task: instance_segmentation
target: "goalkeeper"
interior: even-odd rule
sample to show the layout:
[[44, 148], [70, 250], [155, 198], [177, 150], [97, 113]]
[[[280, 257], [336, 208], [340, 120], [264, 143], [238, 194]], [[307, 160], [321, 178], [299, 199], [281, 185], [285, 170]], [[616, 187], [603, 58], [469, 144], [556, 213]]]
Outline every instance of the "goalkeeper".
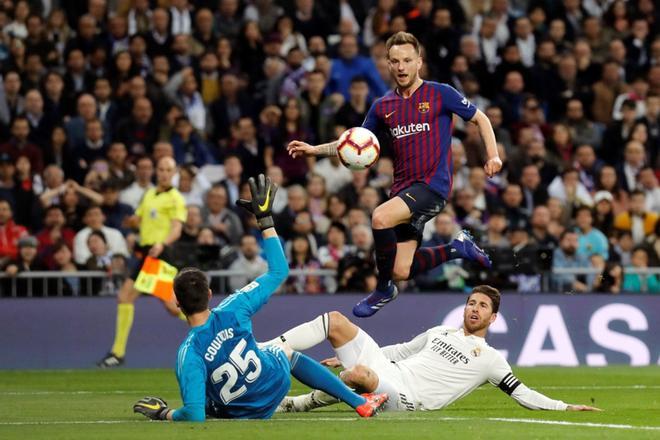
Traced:
[[387, 402], [387, 394], [359, 396], [352, 391], [327, 369], [307, 356], [294, 351], [281, 342], [259, 348], [252, 333], [251, 317], [263, 306], [288, 275], [288, 266], [281, 244], [274, 228], [271, 213], [276, 187], [261, 174], [256, 182], [252, 177], [249, 181], [253, 201], [239, 200], [239, 205], [255, 214], [264, 239], [264, 246], [269, 268], [268, 272], [226, 298], [212, 311], [207, 308], [212, 295], [205, 274], [197, 269], [185, 268], [175, 277], [174, 288], [177, 301], [191, 328], [188, 336], [179, 348], [176, 364], [176, 373], [184, 406], [176, 410], [170, 409], [162, 399], [153, 397], [143, 398], [133, 406], [135, 411], [155, 420], [190, 421], [204, 421], [206, 417], [221, 418], [270, 418], [290, 388], [290, 374], [306, 385], [321, 390], [350, 405], [361, 417], [371, 417]]

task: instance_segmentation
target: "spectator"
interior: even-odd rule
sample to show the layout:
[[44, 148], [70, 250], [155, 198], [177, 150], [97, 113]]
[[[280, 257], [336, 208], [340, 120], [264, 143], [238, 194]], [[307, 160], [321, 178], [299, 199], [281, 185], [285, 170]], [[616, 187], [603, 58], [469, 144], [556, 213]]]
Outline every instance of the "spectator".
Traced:
[[112, 253], [109, 248], [104, 234], [99, 230], [95, 230], [90, 233], [86, 241], [86, 244], [90, 255], [84, 265], [85, 270], [104, 271], [108, 271], [111, 266]]
[[[609, 124], [612, 120], [612, 110], [616, 96], [628, 90], [620, 72], [621, 66], [616, 60], [608, 60], [603, 64], [601, 79], [595, 83], [592, 87], [594, 97], [592, 107], [592, 114], [596, 123]], [[607, 135], [603, 135], [603, 139], [607, 139]], [[632, 104], [634, 110], [636, 104]]]
[[131, 115], [119, 121], [114, 136], [114, 141], [123, 143], [128, 149], [129, 155], [135, 156], [150, 155], [157, 138], [157, 124], [153, 116], [153, 109], [151, 101], [147, 98], [139, 98], [134, 101], [132, 109]]
[[38, 253], [41, 259], [49, 269], [54, 269], [56, 264], [54, 260], [54, 255], [58, 244], [63, 243], [72, 250], [76, 232], [72, 229], [66, 226], [66, 220], [62, 208], [58, 205], [52, 205], [45, 209], [44, 223], [44, 227], [36, 236], [38, 243]]
[[[333, 125], [333, 117], [337, 110], [337, 102], [343, 102], [343, 96], [339, 95], [329, 95], [324, 91], [327, 83], [327, 79], [323, 71], [317, 69], [307, 73], [306, 78], [306, 84], [304, 90], [300, 96], [300, 102], [305, 126], [309, 127], [314, 139], [321, 143], [332, 141]], [[341, 100], [336, 98], [340, 96]]]
[[509, 276], [509, 282], [512, 282], [518, 292], [531, 293], [540, 292], [541, 288], [541, 279], [539, 263], [539, 249], [537, 245], [531, 241], [527, 224], [521, 223], [510, 226], [508, 235], [513, 255], [516, 261], [516, 269]]
[[614, 227], [620, 230], [631, 232], [634, 244], [639, 244], [643, 242], [646, 236], [653, 233], [658, 219], [658, 212], [646, 212], [646, 198], [644, 192], [637, 190], [631, 191], [630, 199], [629, 210], [621, 213], [616, 216], [614, 222]]
[[196, 183], [196, 178], [198, 174], [198, 171], [194, 165], [185, 165], [180, 167], [179, 172], [179, 180], [178, 189], [185, 201], [186, 205], [192, 204], [201, 206], [203, 204], [205, 189]]
[[373, 258], [373, 238], [369, 226], [364, 224], [351, 227], [351, 241], [354, 247], [353, 252], [347, 254], [340, 260], [337, 274], [338, 280], [338, 292], [367, 292], [373, 290], [376, 284], [375, 265]]
[[85, 212], [83, 220], [86, 226], [77, 233], [74, 238], [74, 259], [77, 264], [81, 265], [85, 265], [91, 254], [87, 245], [87, 240], [90, 234], [94, 231], [98, 231], [102, 232], [106, 240], [109, 250], [114, 254], [129, 255], [127, 247], [126, 241], [120, 231], [105, 225], [105, 217], [100, 206], [96, 205], [90, 205]]
[[228, 196], [227, 191], [224, 186], [219, 185], [215, 185], [209, 189], [206, 195], [206, 203], [202, 215], [205, 224], [209, 225], [216, 235], [223, 243], [230, 244], [238, 244], [239, 239], [243, 234], [243, 230], [240, 219], [228, 206]]
[[127, 226], [128, 218], [134, 214], [134, 209], [129, 205], [120, 202], [120, 186], [118, 181], [110, 179], [105, 181], [101, 185], [101, 193], [103, 198], [102, 207], [103, 213], [105, 217], [105, 223], [108, 227], [120, 230], [123, 234], [127, 234], [131, 231]]
[[235, 153], [237, 155], [242, 166], [242, 172], [243, 176], [256, 176], [265, 172], [266, 163], [272, 163], [273, 159], [273, 150], [272, 146], [266, 144], [265, 140], [261, 137], [257, 135], [257, 131], [252, 118], [243, 116], [237, 121], [237, 128], [239, 143]]
[[268, 167], [267, 173], [267, 177], [271, 179], [271, 182], [278, 185], [279, 189], [275, 194], [275, 198], [273, 204], [273, 211], [275, 214], [279, 214], [283, 212], [286, 208], [288, 204], [288, 189], [285, 187], [283, 187], [283, 179], [284, 181], [282, 170], [277, 166], [273, 165], [273, 166]]
[[[553, 272], [555, 269], [574, 268], [584, 268], [590, 266], [588, 256], [578, 252], [578, 234], [570, 230], [565, 230], [561, 235], [559, 241], [559, 246], [553, 251]], [[552, 279], [552, 284], [554, 289], [559, 292], [586, 292], [589, 288], [586, 280], [581, 276], [577, 276], [573, 274], [553, 274]]]
[[335, 123], [347, 127], [359, 127], [365, 119], [370, 106], [368, 99], [369, 93], [369, 86], [365, 77], [361, 76], [354, 76], [350, 81], [348, 92], [349, 97], [342, 107], [340, 107], [335, 116]]
[[331, 71], [328, 81], [328, 93], [331, 94], [337, 92], [342, 94], [346, 100], [350, 100], [349, 90], [352, 79], [357, 76], [363, 76], [366, 80], [369, 86], [370, 94], [370, 99], [384, 95], [388, 88], [380, 77], [373, 61], [369, 58], [359, 54], [358, 42], [356, 36], [351, 34], [346, 34], [341, 37], [338, 49], [339, 58], [333, 59]]
[[[61, 241], [54, 244], [52, 251], [53, 264], [52, 269], [60, 272], [73, 273], [78, 272], [78, 268], [73, 261], [72, 252], [69, 246], [65, 243]], [[48, 287], [48, 294], [56, 294], [59, 296], [78, 296], [81, 292], [81, 278], [74, 276], [66, 276], [59, 279], [52, 279], [47, 283]]]
[[173, 103], [182, 109], [185, 115], [194, 129], [202, 133], [206, 131], [207, 112], [201, 95], [198, 90], [198, 83], [191, 67], [187, 67], [171, 77], [163, 90]]
[[15, 117], [23, 113], [25, 106], [25, 98], [20, 92], [22, 85], [20, 74], [14, 70], [9, 70], [3, 74], [3, 90], [4, 94], [0, 94], [0, 122], [5, 126], [9, 126]]
[[637, 178], [640, 171], [645, 166], [645, 150], [642, 143], [635, 141], [631, 141], [626, 143], [624, 151], [624, 160], [618, 170], [618, 179], [622, 184], [622, 188], [627, 192], [634, 190], [637, 186]]
[[228, 203], [230, 207], [234, 207], [239, 197], [240, 186], [243, 179], [243, 166], [240, 157], [234, 154], [228, 154], [224, 160], [225, 179], [220, 181], [220, 185], [224, 186], [226, 190], [229, 199]]
[[325, 179], [327, 191], [330, 193], [335, 193], [352, 181], [353, 177], [352, 172], [341, 164], [337, 155], [319, 160], [313, 167], [313, 173], [321, 176]]
[[583, 204], [590, 206], [594, 204], [591, 196], [583, 184], [579, 180], [579, 172], [574, 168], [568, 168], [562, 172], [561, 176], [557, 176], [551, 183], [548, 189], [549, 196], [558, 199], [562, 202], [570, 206], [577, 206]]
[[615, 165], [622, 159], [621, 148], [632, 132], [635, 124], [636, 116], [635, 103], [631, 100], [625, 100], [622, 105], [622, 119], [609, 124], [603, 135], [603, 140], [600, 152], [601, 158], [607, 163], [611, 165]]
[[623, 280], [623, 269], [619, 263], [615, 262], [607, 262], [601, 257], [594, 254], [591, 258], [593, 267], [597, 268], [602, 270], [601, 274], [595, 277], [593, 285], [593, 291], [599, 293], [604, 293], [617, 294], [621, 292]]
[[136, 161], [135, 176], [135, 181], [120, 192], [119, 202], [130, 206], [134, 209], [136, 209], [145, 192], [154, 186], [152, 180], [154, 172], [152, 160], [148, 157], [141, 157]]
[[70, 148], [72, 149], [81, 144], [84, 143], [86, 124], [89, 121], [96, 119], [97, 107], [95, 98], [90, 94], [84, 93], [79, 96], [77, 100], [77, 115], [68, 121], [65, 126], [67, 133], [67, 138]]
[[239, 87], [239, 81], [234, 73], [228, 72], [221, 76], [221, 96], [209, 106], [209, 112], [212, 126], [206, 130], [209, 135], [209, 139], [217, 145], [222, 145], [227, 142], [229, 135], [229, 129], [231, 125], [239, 120], [243, 116], [250, 116], [252, 113], [252, 104], [251, 100]]
[[528, 164], [523, 167], [521, 175], [520, 184], [524, 200], [523, 203], [524, 208], [529, 212], [533, 211], [535, 207], [546, 204], [549, 196], [546, 187], [542, 185], [540, 172], [536, 165], [532, 164]]
[[605, 164], [600, 170], [596, 187], [597, 192], [603, 191], [612, 194], [613, 212], [617, 214], [628, 209], [628, 193], [621, 188], [620, 182], [614, 167]]
[[609, 244], [607, 238], [603, 232], [593, 227], [593, 217], [592, 208], [586, 206], [582, 206], [577, 208], [574, 214], [576, 223], [576, 231], [578, 235], [578, 253], [590, 256], [595, 254], [603, 256], [607, 261], [609, 258]]
[[196, 243], [204, 224], [202, 218], [202, 210], [201, 205], [191, 204], [186, 204], [187, 212], [187, 218], [183, 225], [181, 236], [178, 242], [189, 243]]
[[43, 154], [40, 148], [33, 144], [29, 141], [30, 127], [28, 120], [25, 116], [16, 116], [11, 123], [11, 139], [6, 143], [0, 146], [0, 154], [6, 153], [15, 161], [20, 156], [25, 156], [29, 159], [34, 171], [40, 173], [43, 169]]
[[56, 122], [51, 114], [44, 113], [44, 101], [41, 92], [36, 89], [30, 89], [25, 96], [25, 116], [29, 124], [29, 132], [28, 141], [33, 144], [40, 146], [46, 145], [50, 140], [50, 135]]
[[[623, 283], [623, 291], [637, 293], [645, 292], [654, 293], [660, 293], [660, 280], [656, 274], [645, 274], [625, 273]], [[645, 247], [635, 247], [632, 252], [631, 261], [631, 268], [637, 270], [644, 270], [649, 268], [650, 259], [649, 252]]]
[[181, 116], [176, 119], [174, 133], [170, 141], [173, 147], [176, 161], [180, 164], [191, 164], [198, 167], [202, 167], [208, 164], [213, 164], [215, 161], [206, 144], [195, 130], [189, 119], [185, 116]]
[[[5, 273], [10, 277], [14, 277], [18, 274], [23, 272], [38, 271], [42, 271], [47, 270], [46, 266], [39, 260], [37, 252], [38, 241], [35, 237], [26, 235], [18, 241], [18, 255], [8, 263], [4, 269]], [[43, 296], [47, 293], [43, 291], [34, 283], [28, 282], [28, 279], [20, 279], [12, 282], [16, 285], [14, 293], [18, 296]]]
[[320, 233], [325, 233], [329, 225], [329, 221], [325, 215], [327, 208], [327, 192], [324, 178], [321, 176], [313, 173], [309, 176], [306, 190], [308, 195], [308, 208], [313, 221], [316, 226], [316, 231]]
[[304, 187], [297, 185], [293, 185], [287, 188], [288, 202], [287, 208], [279, 214], [274, 217], [276, 227], [280, 236], [289, 241], [293, 236], [293, 231], [292, 227], [297, 214], [307, 209], [308, 197]]
[[551, 229], [553, 225], [553, 221], [550, 209], [546, 205], [541, 205], [536, 207], [532, 213], [530, 224], [530, 238], [537, 243], [540, 247], [545, 248], [554, 249], [558, 244], [558, 238], [559, 234], [555, 234]]
[[12, 209], [10, 203], [6, 200], [0, 198], [0, 266], [5, 266], [9, 260], [15, 259], [18, 255], [19, 241], [22, 237], [27, 236], [27, 230], [24, 226], [18, 225], [14, 222]]
[[267, 262], [261, 257], [259, 246], [255, 237], [251, 235], [243, 235], [240, 240], [240, 250], [238, 258], [228, 267], [230, 271], [238, 272], [242, 275], [234, 275], [229, 278], [229, 286], [231, 291], [237, 291], [251, 282], [260, 275], [266, 272], [268, 268]]
[[586, 144], [598, 148], [601, 143], [601, 134], [596, 125], [585, 117], [583, 104], [578, 98], [571, 98], [566, 105], [566, 117], [564, 122], [568, 127], [572, 138], [576, 145], [581, 145]]
[[75, 177], [78, 182], [84, 181], [84, 177], [90, 169], [93, 162], [99, 159], [105, 158], [107, 153], [108, 147], [104, 140], [104, 133], [103, 126], [100, 120], [96, 119], [91, 119], [85, 122], [85, 133], [82, 142], [73, 146], [73, 155], [77, 160], [77, 167], [78, 171]]
[[170, 17], [167, 11], [163, 8], [158, 7], [153, 10], [152, 17], [152, 24], [151, 31], [146, 35], [147, 45], [147, 53], [152, 57], [159, 55], [164, 55], [169, 56], [171, 46], [173, 39], [170, 29]]
[[520, 185], [516, 184], [508, 184], [504, 190], [501, 196], [507, 219], [509, 225], [516, 224], [522, 222], [526, 222], [530, 214], [522, 205], [523, 199], [523, 194]]
[[[507, 228], [507, 219], [504, 210], [498, 209], [489, 213], [488, 220], [486, 224], [486, 231], [480, 242], [485, 246], [491, 248], [507, 248], [510, 244], [505, 232]], [[453, 234], [453, 230], [451, 235], [449, 235], [449, 242]], [[441, 219], [437, 219], [436, 224]], [[439, 228], [436, 225], [436, 230]]]
[[650, 212], [660, 212], [660, 187], [653, 168], [647, 166], [641, 169], [638, 174], [638, 188], [644, 192], [646, 201], [646, 210]]
[[574, 166], [579, 171], [579, 180], [591, 194], [595, 191], [598, 173], [603, 165], [603, 162], [599, 159], [597, 157], [593, 147], [587, 144], [583, 144], [576, 147]]
[[306, 274], [307, 270], [315, 270], [320, 268], [320, 263], [313, 255], [311, 245], [306, 235], [297, 235], [292, 238], [291, 255], [289, 266], [292, 269], [297, 269], [303, 272], [299, 275], [290, 275], [285, 284], [285, 289], [287, 293], [305, 294], [316, 294], [324, 292], [325, 290], [321, 277], [317, 275]]

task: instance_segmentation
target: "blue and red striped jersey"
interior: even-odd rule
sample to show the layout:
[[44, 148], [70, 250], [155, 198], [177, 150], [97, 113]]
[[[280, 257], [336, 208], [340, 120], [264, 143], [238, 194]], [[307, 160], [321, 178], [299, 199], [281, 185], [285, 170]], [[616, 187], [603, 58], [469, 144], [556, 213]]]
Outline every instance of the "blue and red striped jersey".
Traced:
[[426, 81], [408, 98], [403, 98], [394, 91], [390, 91], [373, 103], [362, 125], [379, 136], [384, 132], [391, 137], [394, 153], [394, 177], [391, 195], [395, 195], [403, 189], [416, 182], [424, 182], [448, 200], [452, 188], [453, 168], [451, 156], [452, 116], [456, 114], [467, 121], [474, 117], [476, 108], [470, 101], [449, 85]]

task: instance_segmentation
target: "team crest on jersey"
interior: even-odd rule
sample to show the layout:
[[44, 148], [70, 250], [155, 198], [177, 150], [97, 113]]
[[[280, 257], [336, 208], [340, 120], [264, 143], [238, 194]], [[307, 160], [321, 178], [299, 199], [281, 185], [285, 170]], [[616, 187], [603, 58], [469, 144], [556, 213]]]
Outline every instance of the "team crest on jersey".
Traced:
[[481, 353], [481, 350], [478, 346], [471, 351], [471, 354], [475, 357], [479, 357]]
[[429, 112], [430, 108], [430, 103], [428, 102], [420, 102], [418, 105], [418, 111], [421, 113], [425, 113]]

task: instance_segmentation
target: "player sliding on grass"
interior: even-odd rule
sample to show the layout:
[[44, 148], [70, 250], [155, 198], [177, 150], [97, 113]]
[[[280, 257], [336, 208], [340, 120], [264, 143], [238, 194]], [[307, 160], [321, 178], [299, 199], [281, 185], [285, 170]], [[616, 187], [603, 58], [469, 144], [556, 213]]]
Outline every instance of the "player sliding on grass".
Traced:
[[[442, 326], [433, 327], [408, 342], [380, 348], [370, 336], [338, 312], [330, 312], [286, 332], [276, 340], [285, 342], [295, 350], [304, 350], [317, 344], [327, 338], [335, 350], [337, 357], [323, 361], [325, 365], [345, 367], [340, 376], [348, 386], [366, 392], [388, 392], [390, 399], [386, 408], [396, 410], [431, 410], [443, 408], [468, 394], [486, 382], [498, 387], [521, 405], [529, 409], [592, 411], [599, 409], [588, 406], [567, 404], [561, 401], [551, 399], [527, 387], [513, 375], [510, 365], [498, 351], [488, 345], [484, 339], [490, 325], [495, 321], [500, 303], [500, 295], [498, 290], [489, 286], [476, 286], [468, 298], [464, 311], [463, 327], [458, 329]], [[338, 402], [318, 390], [305, 395], [285, 398], [278, 410], [286, 412], [306, 411]]]
[[162, 399], [153, 397], [143, 398], [133, 406], [133, 410], [155, 420], [204, 421], [207, 416], [217, 418], [270, 418], [290, 388], [290, 374], [309, 386], [320, 389], [353, 407], [361, 417], [371, 417], [384, 405], [389, 397], [385, 394], [359, 396], [352, 391], [333, 374], [317, 362], [281, 343], [259, 348], [252, 334], [251, 318], [267, 301], [288, 275], [288, 265], [278, 237], [274, 228], [271, 213], [276, 186], [260, 174], [257, 184], [252, 177], [249, 182], [252, 195], [252, 201], [239, 200], [239, 205], [255, 214], [264, 239], [264, 245], [269, 268], [268, 272], [228, 297], [216, 308], [211, 311], [208, 307], [211, 295], [206, 275], [198, 269], [188, 268], [181, 271], [174, 280], [174, 289], [178, 305], [186, 316], [191, 329], [188, 336], [179, 348], [176, 364], [176, 373], [184, 406], [178, 410], [170, 409]]
[[[453, 167], [451, 157], [452, 120], [454, 113], [467, 121], [477, 124], [487, 150], [488, 158], [484, 168], [489, 178], [501, 170], [502, 164], [498, 154], [495, 136], [490, 122], [486, 116], [450, 85], [421, 80], [419, 73], [422, 63], [419, 41], [411, 34], [399, 31], [386, 42], [389, 71], [398, 86], [376, 101], [371, 107], [362, 126], [378, 135], [384, 131], [391, 137], [394, 150], [394, 180], [391, 190], [392, 197], [373, 211], [372, 221], [378, 276], [377, 289], [354, 307], [353, 312], [358, 317], [372, 316], [383, 306], [396, 298], [398, 291], [392, 281], [411, 279], [420, 273], [453, 259], [464, 258], [475, 261], [488, 269], [491, 265], [488, 256], [474, 244], [467, 232], [461, 232], [457, 238], [445, 246], [419, 248], [425, 223], [442, 211], [448, 200], [452, 187]], [[287, 147], [293, 158], [302, 155], [337, 155], [338, 141], [315, 146], [294, 140]]]

